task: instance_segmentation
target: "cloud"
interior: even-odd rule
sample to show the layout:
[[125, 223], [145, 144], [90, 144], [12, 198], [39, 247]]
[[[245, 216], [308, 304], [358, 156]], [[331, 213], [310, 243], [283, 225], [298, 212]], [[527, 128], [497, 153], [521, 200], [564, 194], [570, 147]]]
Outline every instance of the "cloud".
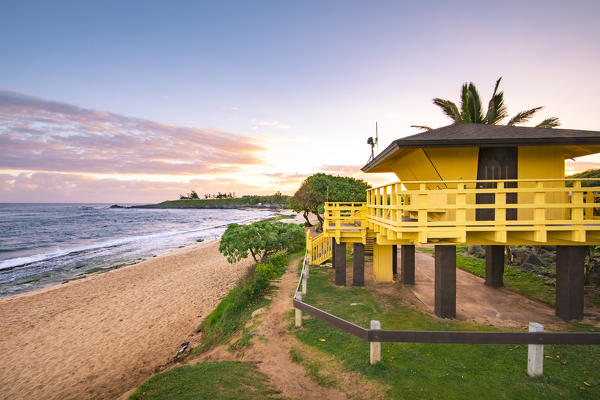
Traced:
[[34, 173], [21, 173], [16, 175], [6, 174], [0, 174], [0, 202], [38, 202], [44, 199], [52, 198], [55, 202], [146, 203], [153, 203], [165, 200], [178, 198], [178, 194], [188, 193], [192, 189], [200, 193], [234, 192], [238, 195], [254, 193], [259, 194], [272, 192], [261, 186], [248, 184], [234, 179], [193, 179], [187, 182], [177, 182], [138, 180], [100, 179], [80, 174], [36, 172]]
[[252, 118], [251, 123], [254, 127], [260, 127], [258, 126], [267, 127], [274, 127], [282, 129], [288, 129], [291, 127], [288, 125], [275, 120], [261, 120], [253, 119]]
[[224, 131], [174, 125], [125, 116], [108, 112], [81, 108], [64, 103], [54, 102], [0, 89], [0, 147], [3, 151], [0, 155], [0, 169], [106, 173], [175, 174], [179, 175], [235, 172], [240, 170], [240, 166], [262, 164], [263, 160], [259, 156], [265, 149], [259, 141], [250, 137]]
[[565, 171], [566, 175], [570, 175], [586, 171], [592, 169], [600, 169], [600, 162], [586, 161], [578, 161], [566, 160], [565, 165]]

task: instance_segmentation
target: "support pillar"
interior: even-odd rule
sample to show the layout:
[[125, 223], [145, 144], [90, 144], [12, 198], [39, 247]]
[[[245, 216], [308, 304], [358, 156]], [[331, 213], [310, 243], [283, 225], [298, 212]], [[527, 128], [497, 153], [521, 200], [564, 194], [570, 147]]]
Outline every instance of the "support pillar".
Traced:
[[488, 245], [485, 247], [486, 251], [486, 270], [485, 285], [498, 288], [503, 286], [503, 282], [504, 262], [505, 258], [504, 253], [504, 246], [500, 245]]
[[340, 243], [336, 244], [333, 250], [334, 255], [335, 281], [335, 285], [346, 286], [346, 243]]
[[401, 281], [405, 284], [415, 285], [415, 245], [401, 245]]
[[352, 286], [364, 286], [364, 244], [360, 243], [354, 243], [353, 268], [353, 281]]
[[396, 278], [398, 274], [398, 270], [397, 253], [397, 245], [393, 245], [392, 248], [392, 267], [393, 277]]
[[434, 310], [436, 315], [442, 318], [455, 318], [456, 314], [456, 247], [448, 245], [435, 245], [435, 305]]
[[332, 251], [331, 250], [332, 256], [332, 267], [335, 268], [336, 264], [335, 250], [336, 248], [336, 242], [335, 238], [332, 238], [332, 243], [331, 247]]
[[585, 246], [557, 246], [556, 275], [556, 304], [555, 315], [564, 320], [579, 319], [583, 318], [584, 304], [584, 270]]

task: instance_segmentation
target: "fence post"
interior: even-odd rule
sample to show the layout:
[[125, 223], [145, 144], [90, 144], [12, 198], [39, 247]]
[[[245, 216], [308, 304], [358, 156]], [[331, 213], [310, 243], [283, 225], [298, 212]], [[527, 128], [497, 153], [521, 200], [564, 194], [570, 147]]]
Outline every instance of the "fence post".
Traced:
[[[297, 327], [301, 327], [302, 325], [302, 312], [300, 309], [296, 308], [295, 309], [295, 326]], [[302, 294], [301, 292], [297, 292], [295, 296], [295, 299], [302, 301]]]
[[[373, 365], [381, 361], [381, 342], [370, 342], [370, 364]], [[380, 321], [376, 320], [371, 320], [370, 323], [370, 328], [373, 329], [381, 329], [381, 325]]]
[[[541, 376], [543, 373], [544, 345], [538, 345], [528, 344], [528, 367], [527, 371], [528, 375], [532, 377], [537, 376]], [[529, 322], [529, 332], [543, 332], [545, 328], [541, 324], [534, 322]]]
[[302, 273], [302, 286], [301, 291], [302, 295], [306, 295], [307, 291], [307, 274], [306, 270], [303, 270]]
[[308, 258], [305, 258], [304, 262], [304, 266], [306, 275], [307, 280], [309, 276], [309, 264], [310, 266]]

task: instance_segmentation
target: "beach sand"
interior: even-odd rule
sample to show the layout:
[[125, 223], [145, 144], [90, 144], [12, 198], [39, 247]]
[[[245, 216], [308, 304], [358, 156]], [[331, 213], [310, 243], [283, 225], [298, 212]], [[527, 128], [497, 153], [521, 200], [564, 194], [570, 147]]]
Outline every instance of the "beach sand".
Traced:
[[231, 266], [218, 251], [218, 242], [214, 241], [177, 251], [130, 266], [52, 287], [0, 300], [0, 399], [115, 399], [153, 375], [156, 367], [166, 363], [172, 358], [182, 342], [187, 341], [203, 319], [245, 274], [252, 263], [250, 258]]

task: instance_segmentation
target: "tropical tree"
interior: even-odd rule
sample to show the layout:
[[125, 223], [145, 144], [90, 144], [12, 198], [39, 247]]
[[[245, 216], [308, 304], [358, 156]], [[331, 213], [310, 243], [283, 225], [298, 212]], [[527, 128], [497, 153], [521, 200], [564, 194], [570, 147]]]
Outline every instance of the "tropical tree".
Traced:
[[294, 195], [293, 199], [290, 203], [293, 209], [297, 212], [302, 212], [306, 221], [307, 226], [311, 226], [308, 217], [311, 212], [319, 219], [319, 225], [317, 229], [321, 230], [323, 225], [322, 208], [325, 201], [342, 202], [362, 202], [366, 201], [366, 190], [372, 186], [362, 180], [349, 177], [334, 176], [322, 173], [317, 173], [304, 180], [300, 187]]
[[256, 263], [265, 262], [268, 257], [277, 252], [282, 251], [294, 252], [302, 248], [305, 242], [305, 236], [304, 231], [301, 226], [291, 223], [261, 221], [245, 225], [233, 224], [229, 224], [220, 241], [219, 250], [227, 259], [229, 263], [237, 262], [251, 255]]
[[[507, 109], [504, 100], [504, 92], [497, 92], [502, 78], [501, 76], [496, 83], [486, 111], [484, 112], [479, 94], [475, 86], [472, 82], [463, 84], [461, 92], [460, 103], [460, 108], [453, 102], [446, 99], [434, 98], [433, 103], [439, 107], [443, 113], [456, 123], [473, 123], [499, 125], [508, 115]], [[525, 111], [521, 111], [511, 118], [506, 125], [511, 126], [528, 122], [535, 114], [544, 107], [540, 106]], [[535, 127], [550, 128], [559, 126], [561, 121], [556, 117], [551, 117], [543, 120]], [[411, 125], [420, 129], [431, 130], [431, 127], [424, 125]]]

